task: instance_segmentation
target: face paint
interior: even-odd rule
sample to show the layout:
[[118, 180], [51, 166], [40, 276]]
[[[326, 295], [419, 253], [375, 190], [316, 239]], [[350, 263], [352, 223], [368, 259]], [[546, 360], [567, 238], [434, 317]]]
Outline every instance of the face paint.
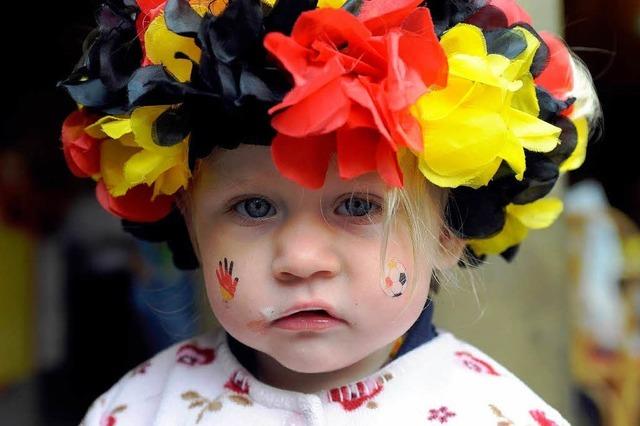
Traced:
[[391, 297], [399, 297], [404, 291], [406, 287], [407, 279], [406, 269], [405, 269], [404, 265], [394, 258], [390, 258], [385, 265], [385, 271], [384, 278], [381, 283], [381, 287], [386, 294]]
[[229, 264], [226, 257], [224, 259], [224, 266], [222, 261], [219, 261], [219, 265], [216, 271], [216, 275], [218, 280], [219, 286], [223, 300], [226, 302], [230, 301], [234, 297], [239, 279], [233, 277], [233, 266], [234, 262], [232, 260]]

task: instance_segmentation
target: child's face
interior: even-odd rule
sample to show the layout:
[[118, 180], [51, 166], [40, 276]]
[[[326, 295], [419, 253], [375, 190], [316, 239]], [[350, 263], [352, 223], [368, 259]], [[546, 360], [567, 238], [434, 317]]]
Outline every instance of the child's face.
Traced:
[[324, 186], [318, 190], [306, 189], [282, 177], [273, 165], [268, 147], [244, 145], [234, 150], [220, 150], [203, 163], [192, 193], [190, 229], [200, 256], [210, 305], [222, 326], [237, 340], [272, 357], [285, 367], [298, 372], [315, 373], [338, 370], [363, 360], [401, 336], [417, 319], [427, 298], [433, 263], [428, 257], [414, 262], [409, 234], [401, 219], [390, 233], [384, 270], [380, 270], [383, 218], [382, 208], [386, 187], [375, 173], [347, 181], [340, 179], [334, 166], [329, 169]]

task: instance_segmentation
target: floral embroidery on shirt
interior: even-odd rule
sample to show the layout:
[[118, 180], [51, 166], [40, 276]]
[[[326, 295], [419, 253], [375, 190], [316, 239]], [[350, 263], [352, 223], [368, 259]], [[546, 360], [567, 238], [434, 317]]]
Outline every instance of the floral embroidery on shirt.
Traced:
[[[222, 394], [213, 399], [209, 399], [194, 391], [187, 391], [181, 394], [182, 399], [190, 402], [188, 409], [200, 409], [196, 422], [199, 423], [206, 413], [219, 411], [223, 406], [222, 400], [226, 395]], [[254, 403], [247, 397], [249, 388], [246, 380], [240, 372], [235, 372], [223, 387], [230, 390], [232, 394], [227, 396], [229, 400], [239, 405], [246, 406], [250, 406]]]
[[456, 414], [455, 412], [451, 411], [445, 406], [441, 406], [441, 407], [429, 410], [429, 417], [426, 419], [432, 422], [435, 421], [443, 424], [448, 422], [450, 418], [455, 416]]
[[215, 353], [213, 349], [207, 348], [201, 348], [194, 344], [184, 344], [176, 351], [176, 362], [190, 366], [211, 364], [215, 358]]
[[224, 387], [235, 394], [229, 396], [229, 399], [234, 402], [241, 405], [248, 406], [252, 405], [252, 401], [247, 397], [249, 390], [248, 378], [240, 371], [235, 371], [231, 376], [227, 382], [225, 383]]
[[150, 361], [145, 361], [136, 367], [132, 370], [130, 376], [132, 377], [137, 375], [144, 374], [146, 373], [147, 369], [151, 365]]
[[513, 426], [514, 424], [512, 421], [504, 416], [501, 411], [498, 407], [492, 404], [489, 404], [489, 406], [494, 415], [498, 418], [498, 422], [496, 426]]
[[545, 413], [543, 411], [539, 410], [530, 410], [529, 413], [539, 426], [558, 426], [557, 423], [552, 420], [547, 418]]
[[474, 356], [470, 353], [465, 351], [459, 351], [454, 354], [460, 362], [467, 368], [473, 371], [490, 375], [498, 376], [500, 375], [489, 363]]
[[205, 413], [218, 411], [222, 408], [222, 404], [219, 400], [219, 398], [217, 398], [210, 400], [204, 397], [197, 392], [193, 391], [187, 391], [181, 394], [182, 399], [186, 401], [190, 401], [190, 406], [189, 404], [188, 409], [200, 409], [196, 422], [197, 424], [201, 421], [205, 414]]
[[226, 383], [225, 382], [224, 388], [231, 390], [233, 392], [241, 394], [248, 394], [249, 390], [248, 379], [239, 371], [235, 371], [230, 377]]
[[377, 408], [378, 404], [370, 400], [382, 391], [384, 387], [384, 383], [394, 378], [389, 372], [376, 378], [370, 378], [347, 385], [332, 389], [328, 391], [328, 398], [330, 402], [339, 402], [346, 411], [352, 411], [358, 408], [368, 401], [366, 407], [372, 409]]
[[119, 405], [109, 412], [102, 415], [100, 422], [100, 426], [114, 426], [117, 424], [117, 420], [116, 415], [122, 411], [126, 410], [127, 406], [125, 405]]

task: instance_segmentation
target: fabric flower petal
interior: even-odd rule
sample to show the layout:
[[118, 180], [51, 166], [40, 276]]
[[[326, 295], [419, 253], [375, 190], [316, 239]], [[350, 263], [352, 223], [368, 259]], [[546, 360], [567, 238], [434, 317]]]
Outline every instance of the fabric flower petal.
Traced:
[[82, 110], [78, 110], [71, 113], [63, 122], [61, 138], [62, 142], [64, 156], [68, 166], [74, 175], [78, 177], [88, 177], [98, 174], [100, 170], [100, 150], [99, 141], [95, 138], [86, 133], [85, 128], [98, 118]]
[[558, 217], [561, 213], [563, 209], [563, 204], [561, 200], [556, 198], [544, 198], [530, 203], [521, 205], [511, 204], [507, 206], [507, 214], [515, 217], [524, 225], [528, 228], [533, 229], [541, 229], [549, 227]]
[[[192, 38], [181, 36], [169, 31], [166, 25], [164, 16], [160, 15], [153, 20], [149, 26], [145, 34], [145, 42], [146, 54], [151, 63], [163, 65], [179, 82], [190, 82], [193, 62], [200, 63], [201, 51], [196, 45]], [[183, 58], [175, 58], [178, 52], [187, 56], [190, 60]]]
[[274, 138], [271, 148], [272, 156], [275, 165], [282, 175], [308, 188], [316, 189], [322, 187], [328, 167], [330, 159], [336, 148], [336, 143], [334, 134], [315, 136], [309, 136], [301, 139], [279, 134]]
[[125, 195], [118, 197], [112, 196], [107, 189], [103, 181], [99, 181], [96, 187], [96, 196], [99, 202], [104, 209], [117, 216], [124, 219], [137, 222], [155, 222], [167, 216], [171, 211], [173, 204], [174, 197], [162, 195], [157, 197], [151, 202], [152, 192], [151, 188], [145, 185], [140, 185], [128, 191]]

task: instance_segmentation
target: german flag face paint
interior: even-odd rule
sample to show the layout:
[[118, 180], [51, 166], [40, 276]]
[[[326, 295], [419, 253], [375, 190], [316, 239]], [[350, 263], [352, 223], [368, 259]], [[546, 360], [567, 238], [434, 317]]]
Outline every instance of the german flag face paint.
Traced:
[[239, 279], [239, 278], [233, 276], [233, 270], [234, 262], [232, 261], [228, 262], [227, 258], [225, 256], [224, 261], [219, 261], [218, 267], [216, 271], [216, 275], [223, 300], [226, 302], [233, 300]]
[[407, 282], [407, 276], [406, 269], [403, 264], [393, 257], [386, 262], [385, 266], [384, 277], [381, 283], [381, 287], [386, 294], [391, 297], [398, 297], [402, 295], [405, 290]]

